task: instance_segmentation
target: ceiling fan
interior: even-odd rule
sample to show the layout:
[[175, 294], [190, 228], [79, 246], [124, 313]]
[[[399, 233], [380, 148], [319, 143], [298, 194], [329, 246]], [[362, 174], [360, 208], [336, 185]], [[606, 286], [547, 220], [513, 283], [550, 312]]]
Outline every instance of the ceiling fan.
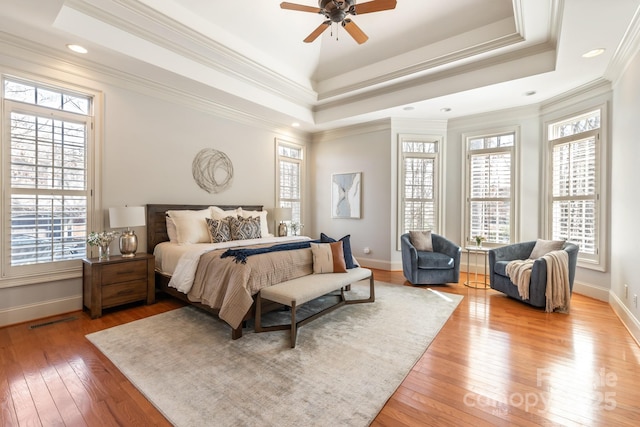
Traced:
[[349, 15], [355, 15], [375, 12], [393, 9], [396, 7], [397, 0], [374, 0], [356, 5], [356, 0], [318, 0], [319, 8], [286, 2], [282, 2], [280, 5], [282, 9], [316, 13], [328, 18], [303, 41], [310, 44], [327, 29], [333, 22], [341, 24], [345, 29], [354, 39], [359, 44], [366, 42], [369, 37], [350, 19], [346, 17]]

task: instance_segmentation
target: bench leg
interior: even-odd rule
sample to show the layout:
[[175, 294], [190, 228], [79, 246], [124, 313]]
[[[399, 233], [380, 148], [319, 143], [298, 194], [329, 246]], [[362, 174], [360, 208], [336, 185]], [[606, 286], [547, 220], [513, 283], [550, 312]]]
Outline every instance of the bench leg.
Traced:
[[369, 278], [370, 284], [370, 293], [369, 298], [360, 299], [348, 300], [345, 301], [345, 304], [351, 304], [366, 303], [375, 302], [374, 278], [373, 274], [373, 272]]
[[259, 291], [256, 298], [255, 316], [254, 323], [254, 331], [257, 332], [262, 332], [261, 319], [262, 305], [262, 301], [261, 294]]
[[291, 348], [295, 348], [297, 337], [297, 329], [296, 312], [297, 308], [295, 302], [292, 302], [291, 309], [291, 334], [290, 338], [291, 342]]

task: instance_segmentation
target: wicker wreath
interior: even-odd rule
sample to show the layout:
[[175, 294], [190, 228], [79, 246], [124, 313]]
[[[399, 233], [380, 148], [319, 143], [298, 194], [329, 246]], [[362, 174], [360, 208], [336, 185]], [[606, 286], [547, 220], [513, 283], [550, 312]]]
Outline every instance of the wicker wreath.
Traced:
[[218, 150], [206, 148], [198, 152], [193, 161], [192, 166], [192, 172], [194, 179], [200, 188], [210, 193], [217, 193], [222, 191], [229, 187], [233, 178], [233, 166], [231, 161], [226, 154]]

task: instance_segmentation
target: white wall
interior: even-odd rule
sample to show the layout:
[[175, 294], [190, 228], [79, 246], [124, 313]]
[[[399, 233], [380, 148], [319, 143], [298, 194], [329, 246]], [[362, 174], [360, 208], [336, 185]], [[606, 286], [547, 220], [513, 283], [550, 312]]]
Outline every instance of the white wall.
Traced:
[[[640, 343], [640, 309], [633, 299], [636, 294], [640, 300], [640, 277], [638, 270], [638, 257], [640, 253], [640, 222], [638, 213], [640, 209], [640, 191], [637, 186], [640, 181], [640, 145], [638, 141], [640, 134], [640, 60], [640, 54], [637, 54], [622, 77], [614, 88], [613, 105], [614, 116], [612, 133], [613, 139], [611, 201], [611, 288], [610, 299], [611, 305], [627, 326], [636, 339]], [[625, 292], [625, 283], [628, 287], [628, 292]]]
[[[391, 236], [389, 232], [393, 205], [391, 181], [391, 126], [389, 120], [317, 135], [312, 142], [310, 151], [311, 165], [310, 172], [312, 183], [312, 228], [304, 228], [308, 235], [317, 237], [321, 232], [338, 239], [350, 233], [353, 253], [362, 265], [377, 268], [389, 269], [391, 256], [389, 248]], [[348, 172], [362, 172], [361, 195], [361, 219], [339, 219], [331, 218], [331, 174]], [[365, 246], [371, 250], [369, 254], [364, 253]]]
[[[275, 203], [275, 137], [301, 144], [306, 144], [308, 138], [299, 134], [289, 134], [258, 120], [254, 123], [240, 115], [237, 121], [229, 118], [233, 113], [217, 114], [214, 107], [201, 99], [194, 103], [193, 95], [184, 94], [174, 88], [185, 82], [176, 81], [173, 87], [148, 86], [145, 81], [100, 71], [13, 48], [0, 44], [0, 72], [28, 78], [68, 82], [102, 93], [104, 101], [102, 128], [98, 130], [98, 139], [102, 143], [101, 184], [96, 191], [104, 213], [102, 225], [96, 225], [96, 229], [108, 228], [108, 208], [113, 206], [142, 205], [150, 203], [223, 204], [261, 204], [271, 210]], [[69, 279], [53, 282], [29, 283], [15, 286], [0, 279], [0, 326], [76, 310], [82, 308], [82, 264], [79, 260]], [[233, 163], [234, 177], [230, 188], [217, 194], [210, 194], [198, 187], [192, 176], [191, 167], [194, 156], [202, 148], [213, 148], [224, 152]], [[146, 230], [142, 227], [135, 230], [139, 237], [139, 251], [146, 251]]]

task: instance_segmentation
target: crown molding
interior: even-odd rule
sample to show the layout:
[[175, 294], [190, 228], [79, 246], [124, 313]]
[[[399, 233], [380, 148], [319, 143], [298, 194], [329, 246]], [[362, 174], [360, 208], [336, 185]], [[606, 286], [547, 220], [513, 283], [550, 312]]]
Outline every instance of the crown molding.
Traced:
[[[462, 75], [480, 71], [492, 67], [508, 64], [508, 63], [551, 52], [555, 52], [555, 45], [550, 43], [541, 43], [513, 52], [511, 52], [455, 67], [410, 80], [407, 80], [372, 91], [343, 98], [335, 101], [322, 104], [314, 108], [314, 113], [318, 113], [324, 111], [333, 109], [337, 107], [364, 101], [377, 97], [385, 96], [393, 93], [440, 81]], [[551, 66], [549, 72], [555, 65], [555, 60], [552, 68]]]
[[312, 134], [312, 143], [320, 143], [328, 141], [360, 135], [368, 133], [383, 131], [387, 131], [391, 132], [392, 122], [391, 118], [386, 118], [365, 123], [343, 127], [335, 129], [319, 132]]
[[318, 94], [318, 100], [322, 101], [348, 93], [354, 92], [386, 83], [395, 80], [418, 74], [423, 74], [438, 67], [444, 66], [458, 61], [462, 61], [469, 58], [519, 43], [525, 40], [520, 34], [515, 33], [502, 37], [474, 46], [424, 61], [417, 64], [387, 73], [379, 75], [373, 78], [359, 81], [353, 84], [339, 87], [328, 91], [324, 91]]
[[600, 78], [593, 81], [540, 103], [540, 110], [542, 115], [546, 115], [583, 101], [608, 94], [612, 91], [612, 86], [610, 81], [604, 78]]
[[136, 19], [147, 23], [151, 27], [160, 28], [164, 31], [152, 31], [125, 18], [126, 14], [115, 14], [81, 0], [65, 0], [65, 6], [160, 47], [252, 86], [301, 105], [308, 105], [316, 100], [316, 94], [312, 89], [294, 81], [199, 33], [171, 18], [135, 0], [112, 0], [116, 4], [125, 9], [126, 13], [135, 15]]
[[[281, 133], [283, 127], [282, 123], [269, 120], [263, 116], [240, 110], [218, 102], [197, 91], [186, 91], [178, 85], [168, 85], [81, 58], [75, 55], [59, 51], [53, 51], [49, 48], [0, 31], [0, 51], [3, 55], [74, 78], [86, 80], [97, 83], [111, 85], [170, 102], [256, 128]], [[304, 131], [289, 131], [301, 138], [306, 139], [309, 134]], [[42, 71], [22, 70], [34, 74], [42, 74]], [[11, 67], [20, 72], [21, 65]]]
[[605, 77], [612, 81], [614, 86], [622, 76], [635, 55], [640, 51], [640, 5], [636, 10], [627, 30], [624, 35], [613, 56], [605, 72]]

